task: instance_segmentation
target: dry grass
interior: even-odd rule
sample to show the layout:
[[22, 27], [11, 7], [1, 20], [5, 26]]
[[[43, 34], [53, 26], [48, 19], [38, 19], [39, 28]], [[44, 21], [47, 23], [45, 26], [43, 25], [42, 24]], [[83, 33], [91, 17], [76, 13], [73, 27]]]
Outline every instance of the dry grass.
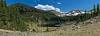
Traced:
[[81, 26], [80, 24], [80, 28], [76, 29], [77, 30], [72, 30], [72, 28], [70, 27], [62, 27], [62, 29], [56, 31], [48, 32], [36, 33], [36, 35], [34, 36], [100, 36], [100, 23], [93, 23], [95, 24], [90, 24], [86, 26]]
[[[71, 26], [60, 27], [60, 30], [59, 27], [57, 31], [57, 28], [51, 27], [49, 27], [49, 32], [37, 32], [39, 33], [34, 32], [30, 33], [32, 32], [9, 32], [6, 30], [7, 31], [1, 30], [0, 31], [0, 36], [6, 35], [9, 36], [100, 36], [100, 23], [93, 23], [95, 24], [90, 24], [86, 26], [80, 26], [82, 25], [78, 26], [81, 27], [75, 30], [74, 29], [73, 31]], [[46, 28], [45, 27], [41, 27], [41, 29], [39, 30], [45, 31]], [[7, 32], [9, 33], [6, 33]]]

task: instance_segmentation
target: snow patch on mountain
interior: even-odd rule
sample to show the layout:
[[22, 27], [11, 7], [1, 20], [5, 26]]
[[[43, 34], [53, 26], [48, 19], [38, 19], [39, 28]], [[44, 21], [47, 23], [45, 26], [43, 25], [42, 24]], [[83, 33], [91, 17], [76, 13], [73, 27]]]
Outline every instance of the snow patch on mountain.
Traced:
[[76, 16], [81, 14], [85, 14], [86, 12], [79, 10], [73, 10], [71, 11], [70, 11], [66, 13], [61, 13], [60, 17], [61, 15], [61, 17], [66, 16]]

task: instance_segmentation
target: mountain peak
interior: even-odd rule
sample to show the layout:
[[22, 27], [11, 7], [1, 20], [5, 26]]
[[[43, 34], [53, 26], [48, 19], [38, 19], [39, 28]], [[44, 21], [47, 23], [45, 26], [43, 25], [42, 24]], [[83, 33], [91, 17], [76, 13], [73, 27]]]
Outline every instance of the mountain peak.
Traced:
[[63, 13], [59, 16], [76, 16], [81, 14], [85, 14], [85, 12], [81, 10], [77, 9], [73, 10], [72, 10], [66, 13]]

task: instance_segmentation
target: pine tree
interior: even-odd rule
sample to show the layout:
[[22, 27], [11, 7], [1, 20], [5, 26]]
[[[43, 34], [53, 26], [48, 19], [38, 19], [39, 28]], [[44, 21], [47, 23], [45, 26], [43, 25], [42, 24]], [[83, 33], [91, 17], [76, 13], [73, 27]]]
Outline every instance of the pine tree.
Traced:
[[6, 0], [0, 0], [0, 14], [1, 14], [0, 18], [1, 16], [0, 21], [2, 21], [3, 25], [6, 25], [4, 26], [9, 25], [7, 23], [9, 19], [8, 16], [9, 18], [8, 13], [8, 9], [6, 4]]
[[[95, 13], [97, 13], [95, 4], [93, 7], [93, 11], [92, 15], [94, 18], [97, 14]], [[91, 12], [92, 12], [92, 11], [91, 10]]]
[[98, 3], [97, 5], [97, 9], [96, 7], [97, 13], [99, 16], [100, 14], [100, 7]]

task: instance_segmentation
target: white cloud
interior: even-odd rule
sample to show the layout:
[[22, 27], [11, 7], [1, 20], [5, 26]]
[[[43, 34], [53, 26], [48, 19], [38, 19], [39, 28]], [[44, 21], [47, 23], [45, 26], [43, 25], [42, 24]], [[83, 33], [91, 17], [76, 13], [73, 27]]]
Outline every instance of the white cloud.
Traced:
[[59, 2], [58, 2], [57, 4], [63, 4]]
[[35, 8], [40, 9], [45, 11], [54, 10], [58, 12], [61, 12], [59, 8], [55, 8], [54, 6], [49, 5], [45, 5], [37, 4], [39, 5], [35, 6]]

